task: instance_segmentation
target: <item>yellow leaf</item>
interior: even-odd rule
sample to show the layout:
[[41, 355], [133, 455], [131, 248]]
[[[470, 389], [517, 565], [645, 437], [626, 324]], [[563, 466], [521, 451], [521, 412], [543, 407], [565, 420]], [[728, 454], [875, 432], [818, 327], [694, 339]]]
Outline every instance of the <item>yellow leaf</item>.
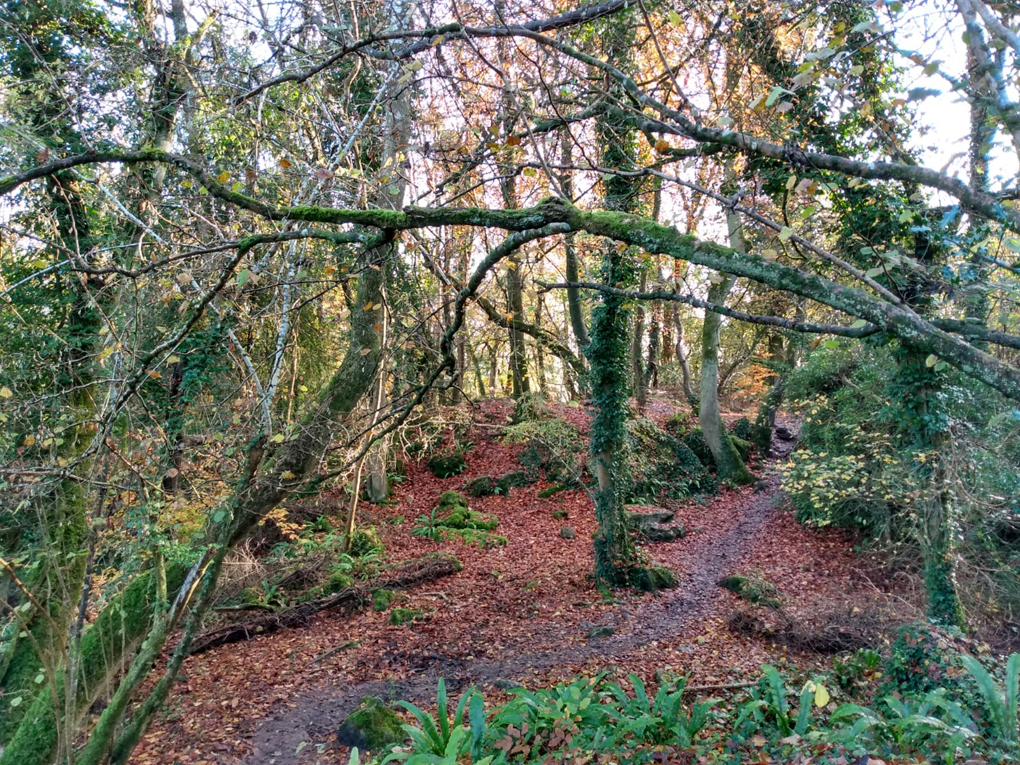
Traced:
[[814, 700], [816, 706], [822, 708], [826, 706], [830, 699], [830, 695], [824, 686], [820, 684], [817, 684], [815, 689]]
[[656, 142], [655, 146], [655, 150], [659, 153], [668, 153], [672, 147], [667, 140], [659, 138]]
[[24, 438], [23, 445], [27, 447], [31, 446], [35, 443], [36, 439], [33, 435], [28, 435]]
[[146, 373], [150, 378], [155, 380], [158, 379], [162, 379], [162, 373], [156, 370], [150, 370]]
[[13, 397], [13, 392], [6, 386], [2, 386], [4, 387], [0, 387], [0, 398], [8, 399]]
[[270, 440], [271, 443], [281, 443], [284, 441], [284, 437], [282, 433], [276, 433]]
[[278, 160], [278, 166], [282, 169], [287, 169], [291, 167], [291, 163], [287, 158], [282, 158]]
[[361, 356], [365, 356], [372, 352], [371, 349], [366, 347], [361, 349], [360, 354]]
[[176, 355], [171, 355], [166, 359], [166, 363], [171, 364], [175, 364], [180, 362], [180, 357]]
[[217, 181], [222, 184], [226, 184], [231, 178], [230, 172], [226, 170], [222, 172], [217, 176]]
[[285, 480], [289, 480], [295, 478], [296, 476], [294, 473], [288, 470], [289, 471], [285, 471], [281, 474], [281, 478]]

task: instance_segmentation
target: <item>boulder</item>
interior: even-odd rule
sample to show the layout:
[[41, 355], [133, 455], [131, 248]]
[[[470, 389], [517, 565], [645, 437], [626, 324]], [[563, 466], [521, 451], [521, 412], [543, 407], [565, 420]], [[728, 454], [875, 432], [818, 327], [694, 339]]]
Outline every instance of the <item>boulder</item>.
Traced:
[[402, 722], [399, 716], [385, 705], [379, 697], [367, 696], [362, 698], [357, 708], [349, 714], [338, 729], [337, 741], [339, 745], [366, 750], [378, 751], [390, 745], [402, 742], [407, 737], [401, 726]]
[[490, 476], [484, 475], [475, 478], [468, 482], [465, 488], [466, 493], [470, 496], [476, 498], [492, 495], [496, 493], [496, 481]]
[[630, 573], [630, 583], [637, 589], [647, 592], [653, 592], [663, 589], [669, 589], [677, 587], [679, 583], [675, 574], [668, 568], [656, 566], [639, 566], [633, 568]]
[[627, 517], [628, 524], [635, 528], [659, 525], [671, 522], [675, 516], [674, 511], [664, 510], [659, 510], [647, 512], [633, 511], [627, 510]]
[[568, 526], [563, 526], [560, 530], [560, 536], [565, 539], [573, 539], [577, 536], [575, 530]]

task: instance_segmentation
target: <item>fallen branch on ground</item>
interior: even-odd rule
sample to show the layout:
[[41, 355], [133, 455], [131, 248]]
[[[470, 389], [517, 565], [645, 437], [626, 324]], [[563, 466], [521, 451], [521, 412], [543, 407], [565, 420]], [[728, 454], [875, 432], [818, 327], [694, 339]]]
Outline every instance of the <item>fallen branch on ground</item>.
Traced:
[[220, 646], [247, 640], [259, 635], [269, 634], [283, 629], [304, 626], [314, 614], [327, 609], [339, 608], [353, 610], [363, 607], [371, 602], [371, 593], [378, 589], [403, 589], [451, 575], [461, 570], [461, 564], [456, 558], [446, 555], [438, 555], [406, 562], [397, 566], [366, 582], [354, 585], [327, 597], [299, 604], [247, 622], [226, 626], [206, 633], [195, 639], [189, 654], [196, 655]]

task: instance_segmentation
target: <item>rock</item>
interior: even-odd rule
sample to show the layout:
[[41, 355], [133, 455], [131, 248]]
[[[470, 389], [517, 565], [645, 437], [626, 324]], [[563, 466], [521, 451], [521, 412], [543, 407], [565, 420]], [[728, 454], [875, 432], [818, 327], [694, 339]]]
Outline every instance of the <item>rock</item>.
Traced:
[[466, 493], [470, 496], [475, 498], [487, 496], [496, 493], [496, 481], [490, 476], [484, 475], [475, 478], [468, 482], [465, 488]]
[[553, 511], [551, 516], [555, 519], [564, 519], [568, 518], [569, 514], [567, 510], [563, 508], [558, 509]]
[[659, 510], [649, 512], [627, 511], [627, 521], [633, 527], [645, 527], [663, 524], [671, 522], [675, 516], [674, 512], [667, 510]]
[[568, 526], [563, 526], [560, 530], [560, 536], [565, 539], [573, 539], [577, 536], [575, 530]]
[[676, 541], [685, 537], [687, 532], [686, 527], [682, 524], [672, 526], [659, 526], [647, 527], [638, 529], [638, 532], [643, 539], [649, 542], [658, 543], [666, 543]]
[[604, 625], [595, 627], [589, 630], [587, 634], [588, 639], [591, 640], [601, 639], [615, 634], [616, 628], [610, 625]]
[[525, 687], [521, 683], [514, 681], [500, 678], [494, 681], [493, 685], [500, 690], [507, 691], [517, 688], [521, 688]]
[[466, 469], [467, 465], [466, 459], [461, 451], [453, 451], [431, 457], [428, 461], [428, 466], [435, 476], [442, 479], [449, 478], [460, 474]]
[[637, 589], [647, 592], [653, 592], [663, 589], [670, 589], [678, 586], [678, 581], [674, 573], [669, 568], [654, 566], [639, 566], [633, 568], [630, 573], [630, 583]]
[[401, 726], [402, 722], [399, 716], [385, 705], [379, 697], [367, 696], [362, 698], [357, 708], [343, 721], [338, 730], [337, 741], [339, 745], [366, 750], [378, 751], [390, 745], [402, 742], [406, 736]]
[[521, 488], [537, 482], [537, 476], [531, 476], [527, 471], [513, 471], [503, 475], [497, 482], [498, 493], [504, 495], [508, 495], [511, 488]]
[[777, 426], [775, 429], [776, 436], [782, 440], [786, 441], [790, 441], [794, 440], [795, 436], [787, 427], [783, 426]]

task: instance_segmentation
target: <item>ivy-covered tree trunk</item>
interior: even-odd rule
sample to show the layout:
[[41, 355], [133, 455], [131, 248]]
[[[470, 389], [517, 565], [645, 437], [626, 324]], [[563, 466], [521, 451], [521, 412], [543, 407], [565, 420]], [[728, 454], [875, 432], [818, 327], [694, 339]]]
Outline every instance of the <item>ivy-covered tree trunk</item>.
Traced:
[[[620, 473], [626, 438], [626, 425], [629, 414], [630, 340], [628, 307], [625, 297], [603, 292], [600, 301], [592, 312], [590, 340], [585, 350], [590, 370], [589, 378], [594, 410], [590, 447], [597, 480], [596, 513], [599, 527], [594, 542], [596, 580], [612, 586], [625, 584], [635, 563], [635, 551], [628, 531], [621, 490], [622, 477]], [[606, 167], [629, 171], [634, 165], [635, 150], [633, 130], [625, 125], [607, 120], [599, 123], [597, 134], [601, 162]], [[633, 284], [635, 273], [628, 247], [606, 239], [602, 245], [601, 279], [607, 286], [624, 287]], [[633, 37], [630, 14], [623, 14], [606, 22], [603, 43], [606, 53], [627, 65]], [[612, 211], [627, 212], [635, 210], [638, 187], [632, 178], [614, 174], [605, 180], [605, 206]], [[615, 85], [607, 79], [606, 88], [616, 89]]]

